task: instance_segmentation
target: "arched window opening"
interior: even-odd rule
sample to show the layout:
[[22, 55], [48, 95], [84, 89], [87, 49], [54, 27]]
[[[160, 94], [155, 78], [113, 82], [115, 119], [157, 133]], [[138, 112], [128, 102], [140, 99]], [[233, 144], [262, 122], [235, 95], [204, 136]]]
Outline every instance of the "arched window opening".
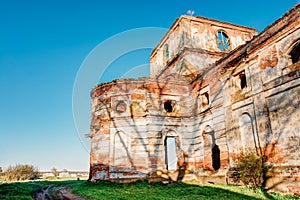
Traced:
[[122, 132], [117, 132], [114, 137], [114, 165], [117, 166], [128, 166], [130, 162], [128, 150], [129, 145], [128, 144], [128, 138], [126, 134]]
[[226, 33], [222, 31], [218, 31], [217, 34], [217, 42], [218, 48], [222, 51], [228, 51], [229, 49], [230, 44], [229, 42], [229, 38], [226, 34]]
[[216, 171], [220, 169], [221, 165], [220, 155], [220, 151], [219, 147], [216, 143], [216, 140], [214, 130], [208, 125], [207, 125], [204, 130], [202, 136], [203, 134], [204, 144], [204, 160], [206, 160], [213, 169], [214, 170]]
[[292, 61], [293, 65], [294, 64], [300, 61], [300, 42], [299, 40], [291, 51], [290, 53], [290, 57]]
[[243, 113], [240, 118], [239, 123], [239, 127], [241, 135], [241, 144], [244, 150], [250, 149], [257, 148], [257, 145], [255, 139], [255, 135], [254, 131], [252, 118], [250, 114], [246, 113]]

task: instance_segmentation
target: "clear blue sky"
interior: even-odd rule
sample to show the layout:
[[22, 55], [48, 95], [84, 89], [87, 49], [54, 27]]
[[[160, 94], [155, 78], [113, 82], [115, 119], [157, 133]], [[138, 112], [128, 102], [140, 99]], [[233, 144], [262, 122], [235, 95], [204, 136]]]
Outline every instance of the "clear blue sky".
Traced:
[[[280, 17], [299, 1], [293, 0], [212, 1], [204, 0], [158, 0], [146, 1], [142, 0], [80, 1], [66, 1], [60, 0], [43, 1], [1, 0], [0, 5], [0, 142], [0, 166], [5, 167], [17, 163], [29, 163], [37, 166], [42, 170], [48, 170], [54, 167], [59, 169], [78, 170], [87, 170], [89, 166], [89, 154], [80, 141], [73, 119], [72, 106], [72, 91], [77, 72], [85, 58], [99, 43], [116, 34], [129, 29], [144, 27], [158, 27], [169, 28], [176, 18], [185, 13], [190, 9], [195, 11], [194, 15], [198, 15], [219, 20], [252, 27], [260, 31]], [[148, 63], [150, 50], [128, 55], [127, 59], [117, 61], [118, 66], [132, 65], [131, 60], [135, 60], [134, 65]], [[104, 74], [103, 80], [108, 81], [123, 76], [117, 66], [112, 72]], [[86, 119], [86, 134], [89, 130], [89, 119]], [[90, 102], [81, 102], [88, 107]], [[89, 91], [85, 91], [88, 100]]]

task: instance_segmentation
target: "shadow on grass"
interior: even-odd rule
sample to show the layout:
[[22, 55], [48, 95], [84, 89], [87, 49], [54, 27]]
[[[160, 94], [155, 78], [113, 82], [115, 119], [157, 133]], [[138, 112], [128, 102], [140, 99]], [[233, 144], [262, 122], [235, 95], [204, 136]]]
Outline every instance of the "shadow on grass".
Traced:
[[83, 180], [78, 181], [74, 180], [69, 181], [33, 181], [9, 183], [0, 183], [0, 199], [33, 199], [33, 194], [42, 188], [52, 185], [57, 188], [62, 187], [72, 187], [72, 192], [77, 195], [89, 199], [144, 199], [142, 200], [151, 199], [157, 200], [164, 199], [194, 199], [192, 200], [201, 199], [248, 199], [252, 200], [259, 199], [297, 199], [293, 196], [271, 195], [267, 194], [260, 190], [253, 190], [246, 188], [236, 186], [222, 185], [201, 185], [181, 183], [177, 183], [164, 184], [160, 182], [154, 183], [149, 183], [145, 181], [139, 181], [135, 183], [123, 184], [106, 181], [102, 181], [95, 183], [88, 182]]
[[231, 191], [227, 189], [224, 189], [218, 186], [186, 184], [187, 183], [174, 183], [170, 184], [154, 183], [140, 182], [127, 184], [115, 183], [104, 181], [96, 183], [86, 183], [77, 187], [73, 187], [73, 192], [81, 196], [83, 196], [89, 199], [249, 199], [253, 200], [258, 199], [264, 199], [262, 198], [257, 198], [255, 193], [249, 194], [244, 194], [240, 187], [233, 186], [238, 192]]

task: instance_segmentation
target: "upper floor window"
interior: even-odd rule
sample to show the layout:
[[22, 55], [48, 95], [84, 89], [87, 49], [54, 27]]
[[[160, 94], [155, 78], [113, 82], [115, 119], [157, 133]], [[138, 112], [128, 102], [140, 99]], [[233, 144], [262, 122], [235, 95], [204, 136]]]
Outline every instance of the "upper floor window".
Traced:
[[210, 106], [211, 102], [210, 96], [209, 85], [207, 85], [207, 86], [203, 88], [199, 91], [198, 102], [198, 108], [199, 112], [203, 112], [207, 110]]
[[290, 55], [290, 58], [292, 62], [292, 64], [294, 64], [300, 61], [300, 40], [298, 40], [291, 51], [289, 55]]
[[236, 89], [236, 91], [242, 90], [247, 87], [247, 78], [245, 72], [245, 70], [242, 71], [237, 74], [235, 76], [234, 74], [233, 83]]
[[245, 71], [244, 71], [240, 73], [239, 76], [240, 88], [243, 89], [246, 87], [247, 87], [247, 81], [245, 73]]
[[170, 55], [169, 48], [168, 44], [165, 44], [164, 46], [164, 50], [165, 58], [168, 58], [166, 59], [170, 58]]
[[217, 32], [217, 42], [218, 48], [222, 51], [228, 51], [229, 49], [230, 44], [229, 42], [229, 38], [226, 34], [225, 32], [220, 30], [220, 31]]

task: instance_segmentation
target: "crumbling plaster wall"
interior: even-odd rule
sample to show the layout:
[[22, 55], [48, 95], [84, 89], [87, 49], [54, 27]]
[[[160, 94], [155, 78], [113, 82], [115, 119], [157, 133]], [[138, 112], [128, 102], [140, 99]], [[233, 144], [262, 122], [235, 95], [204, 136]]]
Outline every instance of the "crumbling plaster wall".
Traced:
[[[182, 53], [188, 49], [198, 49], [201, 51], [189, 51], [187, 55], [183, 57], [188, 62], [195, 66], [197, 70], [201, 70], [205, 67], [223, 56], [224, 52], [219, 49], [217, 42], [217, 32], [222, 31], [226, 33], [229, 38], [230, 45], [228, 51], [235, 49], [238, 46], [243, 44], [253, 38], [257, 33], [254, 29], [239, 26], [199, 17], [181, 16], [171, 28], [159, 45], [154, 49], [150, 59], [151, 77], [155, 77], [160, 74], [160, 72]], [[182, 59], [177, 59], [177, 62], [170, 67], [172, 68], [182, 62]], [[168, 50], [168, 57], [166, 57], [166, 47]]]
[[[91, 176], [97, 179], [104, 179], [144, 177], [150, 176], [157, 171], [166, 169], [165, 140], [167, 136], [175, 137], [177, 144], [177, 169], [183, 167], [187, 170], [196, 171], [202, 170], [200, 174], [207, 176], [207, 172], [218, 170], [224, 177], [228, 163], [228, 153], [225, 134], [225, 110], [222, 106], [223, 102], [222, 84], [218, 76], [218, 69], [214, 67], [213, 63], [225, 54], [218, 49], [216, 32], [221, 29], [227, 33], [230, 38], [230, 48], [234, 48], [238, 45], [244, 43], [241, 39], [248, 40], [256, 33], [253, 29], [226, 24], [202, 18], [197, 18], [184, 16], [180, 18], [170, 30], [150, 57], [152, 74], [157, 74], [164, 67], [164, 71], [157, 81], [153, 79], [125, 80], [119, 80], [97, 86], [92, 92], [91, 154]], [[172, 105], [172, 111], [167, 113], [164, 104], [168, 100]], [[212, 150], [216, 146], [218, 155], [214, 156]], [[201, 41], [194, 42], [198, 36], [204, 37]], [[168, 47], [168, 52], [165, 51], [166, 43]], [[213, 161], [217, 156], [217, 162]]]
[[189, 26], [190, 30], [188, 32], [190, 36], [188, 43], [191, 47], [195, 48], [199, 48], [210, 51], [215, 52], [222, 52], [218, 47], [217, 42], [217, 32], [221, 30], [225, 32], [230, 38], [230, 46], [229, 51], [234, 49], [239, 46], [252, 39], [254, 35], [257, 35], [257, 32], [253, 29], [248, 28], [230, 24], [222, 22], [214, 21], [199, 17], [196, 17], [196, 19], [190, 18], [186, 22]]
[[[299, 41], [300, 29], [299, 15], [290, 14], [279, 20], [245, 45], [238, 47], [256, 34], [254, 30], [202, 18], [182, 17], [174, 24], [150, 57], [152, 78], [135, 80], [127, 79], [99, 85], [92, 92], [91, 155], [91, 168], [90, 179], [149, 178], [158, 176], [167, 179], [179, 180], [179, 175], [191, 173], [204, 183], [211, 177], [215, 181], [218, 176], [225, 178], [221, 182], [226, 183], [228, 170], [235, 167], [234, 157], [238, 154], [251, 148], [267, 156], [267, 161], [273, 163], [272, 178], [268, 180], [267, 187], [298, 188], [300, 177], [299, 157], [300, 133], [299, 119], [300, 115], [300, 71], [299, 62], [293, 64], [289, 54], [294, 44]], [[175, 138], [176, 146], [176, 176], [167, 170], [166, 151], [166, 141], [168, 137]], [[235, 48], [228, 57], [226, 52], [222, 52], [217, 48], [215, 32], [222, 29], [230, 37], [231, 48]], [[163, 48], [168, 43], [169, 54], [167, 58]], [[294, 16], [288, 22], [284, 21], [290, 16]], [[165, 106], [166, 101], [170, 110]]]
[[[260, 58], [259, 67], [261, 70], [261, 77], [264, 93], [266, 100], [266, 104], [268, 108], [270, 124], [270, 128], [271, 136], [267, 135], [266, 140], [266, 144], [274, 144], [281, 151], [282, 157], [280, 161], [285, 163], [287, 165], [299, 165], [300, 153], [295, 147], [300, 145], [300, 127], [299, 123], [300, 119], [300, 85], [299, 80], [300, 74], [299, 70], [292, 64], [288, 55], [290, 48], [297, 39], [299, 40], [300, 30], [300, 18], [296, 26], [291, 25], [288, 32], [281, 34], [274, 42], [269, 44], [269, 52], [266, 48], [259, 52]], [[265, 60], [270, 58], [271, 56], [273, 61], [268, 65], [270, 66], [265, 67]]]
[[[95, 179], [145, 177], [152, 173], [166, 168], [165, 161], [165, 151], [164, 140], [166, 136], [172, 132], [174, 137], [178, 137], [178, 159], [182, 159], [185, 146], [192, 143], [192, 138], [183, 137], [182, 128], [183, 124], [182, 117], [189, 117], [196, 106], [191, 106], [190, 102], [196, 103], [191, 100], [189, 85], [185, 81], [173, 80], [156, 81], [147, 79], [145, 80], [118, 80], [114, 83], [101, 85], [95, 88], [92, 92], [92, 113], [91, 138], [91, 168], [96, 170], [91, 174]], [[169, 101], [173, 103], [173, 108], [172, 112], [167, 112], [164, 108], [164, 102]]]
[[[225, 117], [222, 105], [221, 83], [217, 76], [217, 68], [212, 68], [203, 74], [203, 79], [198, 79], [194, 86], [183, 80], [173, 78], [156, 80], [152, 79], [126, 80], [117, 80], [111, 83], [99, 85], [92, 92], [92, 107], [91, 142], [91, 176], [96, 179], [137, 178], [144, 178], [155, 175], [159, 171], [166, 171], [165, 142], [166, 137], [175, 137], [177, 144], [177, 169], [182, 168], [195, 172], [202, 168], [202, 176], [214, 171], [212, 149], [217, 144], [220, 152], [220, 163], [218, 168], [223, 176], [228, 165], [228, 156], [225, 135]], [[172, 103], [172, 112], [167, 112], [163, 105], [168, 100]], [[209, 100], [204, 101], [205, 93], [209, 94]]]
[[[220, 50], [217, 44], [217, 32], [222, 31], [226, 33], [229, 38], [229, 47], [228, 51], [232, 50], [253, 38], [257, 33], [254, 29], [239, 26], [199, 17], [181, 16], [171, 28], [159, 45], [153, 51], [150, 60], [151, 77], [155, 77], [159, 75], [161, 77], [168, 75], [171, 70], [176, 71], [176, 66], [180, 65], [184, 60], [194, 66], [194, 68], [200, 71], [204, 68], [213, 63], [224, 55], [224, 51]], [[185, 55], [178, 58], [184, 51], [188, 51]], [[166, 47], [168, 52], [168, 57], [166, 57]], [[167, 66], [172, 69], [165, 70]], [[164, 69], [163, 75], [160, 73]], [[194, 50], [198, 49], [198, 51]]]
[[[255, 148], [268, 156], [268, 161], [274, 163], [275, 166], [299, 166], [300, 153], [295, 148], [299, 147], [300, 129], [299, 123], [300, 117], [299, 102], [299, 70], [295, 65], [291, 64], [289, 53], [291, 47], [295, 41], [299, 40], [300, 31], [299, 20], [297, 20], [282, 31], [277, 33], [256, 48], [251, 52], [236, 65], [227, 70], [226, 74], [223, 78], [226, 82], [224, 89], [224, 93], [226, 96], [224, 104], [226, 111], [226, 130], [229, 152], [231, 156], [242, 150], [250, 148]], [[245, 126], [241, 127], [240, 120], [244, 114], [249, 115], [252, 127], [248, 126], [248, 130], [244, 130]], [[238, 80], [240, 72], [244, 72], [246, 76], [247, 86], [241, 90]], [[243, 143], [242, 138], [246, 131], [248, 143]], [[233, 161], [230, 166], [234, 166]]]

